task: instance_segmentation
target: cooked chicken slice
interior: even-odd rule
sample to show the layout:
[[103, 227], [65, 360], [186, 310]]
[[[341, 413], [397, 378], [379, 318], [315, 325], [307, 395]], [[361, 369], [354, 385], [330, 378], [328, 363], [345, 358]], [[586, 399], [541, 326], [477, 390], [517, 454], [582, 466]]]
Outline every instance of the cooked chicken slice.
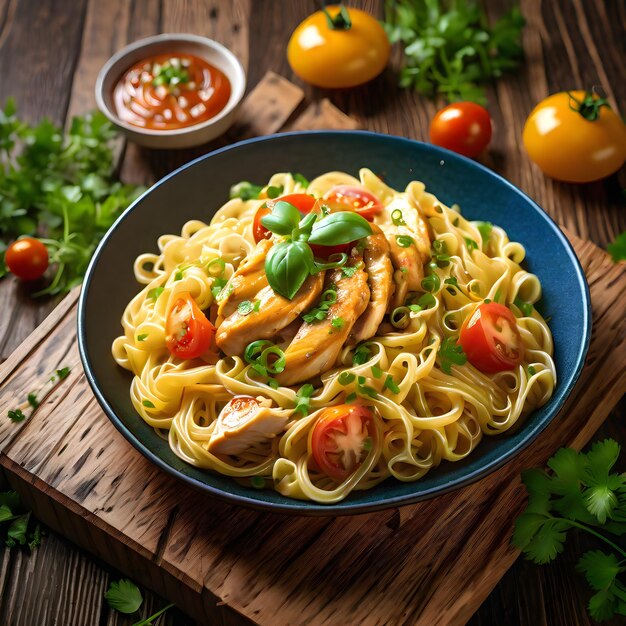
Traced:
[[[397, 198], [385, 207], [388, 222], [380, 225], [387, 238], [390, 248], [391, 260], [395, 269], [400, 271], [404, 275], [398, 283], [398, 292], [415, 291], [421, 290], [421, 284], [424, 274], [423, 267], [430, 257], [430, 239], [426, 223], [417, 209], [402, 198]], [[396, 223], [393, 223], [392, 215], [397, 210], [402, 214], [396, 214]], [[398, 224], [398, 216], [403, 223]], [[397, 293], [394, 302], [399, 298]]]
[[348, 345], [354, 345], [359, 342], [375, 335], [383, 319], [395, 288], [392, 265], [389, 254], [390, 248], [384, 234], [378, 226], [372, 224], [373, 233], [366, 238], [363, 258], [365, 269], [368, 275], [368, 282], [370, 290], [370, 299], [364, 312], [355, 323], [348, 338]]
[[335, 284], [337, 292], [337, 300], [328, 310], [327, 318], [313, 323], [303, 323], [292, 342], [285, 351], [285, 370], [275, 377], [281, 385], [292, 385], [316, 376], [332, 367], [355, 322], [364, 311], [369, 300], [370, 291], [367, 282], [367, 275], [360, 262], [363, 258], [359, 255], [353, 259], [360, 266], [352, 276], [346, 276], [340, 268], [328, 273], [325, 287]]
[[230, 316], [242, 301], [251, 299], [262, 289], [266, 287], [268, 283], [264, 268], [266, 256], [273, 244], [269, 240], [263, 239], [258, 243], [256, 248], [243, 260], [221, 292], [226, 295], [218, 302], [218, 318]]
[[215, 454], [232, 455], [240, 454], [252, 446], [268, 441], [284, 430], [286, 424], [293, 410], [271, 407], [271, 401], [262, 397], [256, 398], [249, 396], [235, 396], [221, 411], [210, 439], [207, 446], [208, 451]]
[[247, 314], [243, 314], [236, 310], [225, 319], [221, 323], [217, 328], [216, 342], [218, 347], [228, 355], [235, 355], [243, 353], [246, 345], [255, 340], [274, 338], [278, 332], [289, 325], [304, 311], [311, 307], [317, 300], [322, 290], [324, 275], [324, 271], [312, 276], [310, 275], [291, 301], [275, 293], [269, 285], [265, 287], [255, 295], [255, 299], [259, 301], [258, 309]]

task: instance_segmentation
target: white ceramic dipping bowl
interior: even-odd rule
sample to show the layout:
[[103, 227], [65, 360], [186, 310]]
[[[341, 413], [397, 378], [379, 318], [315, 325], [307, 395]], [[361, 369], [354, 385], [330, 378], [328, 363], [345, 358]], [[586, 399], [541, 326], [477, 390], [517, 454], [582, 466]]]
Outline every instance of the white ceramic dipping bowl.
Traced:
[[[129, 139], [141, 145], [152, 148], [184, 148], [203, 144], [223, 134], [233, 123], [246, 87], [246, 77], [242, 65], [232, 52], [222, 45], [210, 39], [195, 35], [174, 33], [157, 35], [136, 41], [120, 50], [109, 59], [99, 72], [95, 87], [95, 96], [98, 107], [108, 119], [124, 132]], [[124, 73], [133, 65], [142, 60], [156, 55], [167, 54], [186, 53], [200, 57], [223, 72], [228, 78], [231, 84], [231, 95], [225, 107], [215, 116], [202, 122], [184, 128], [169, 130], [159, 130], [145, 129], [128, 123], [120, 119], [116, 112], [113, 100], [113, 89]]]

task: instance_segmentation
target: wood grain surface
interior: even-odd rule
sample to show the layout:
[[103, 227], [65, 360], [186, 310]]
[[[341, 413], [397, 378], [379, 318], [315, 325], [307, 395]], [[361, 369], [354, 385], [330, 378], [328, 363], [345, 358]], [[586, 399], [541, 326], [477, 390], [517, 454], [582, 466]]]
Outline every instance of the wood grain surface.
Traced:
[[[391, 68], [369, 85], [347, 92], [325, 92], [297, 82], [285, 61], [284, 50], [288, 36], [299, 20], [318, 7], [313, 0], [281, 3], [270, 0], [199, 1], [141, 0], [74, 1], [0, 0], [0, 98], [15, 95], [22, 115], [33, 121], [45, 115], [62, 124], [69, 113], [79, 113], [93, 107], [92, 85], [101, 62], [123, 43], [154, 33], [181, 30], [211, 36], [232, 48], [248, 69], [248, 84], [251, 89], [269, 69], [299, 84], [308, 102], [328, 99], [356, 119], [362, 128], [427, 139], [427, 124], [437, 105], [397, 88]], [[626, 227], [626, 213], [622, 192], [625, 182], [624, 172], [605, 181], [584, 186], [566, 185], [547, 179], [526, 159], [519, 138], [524, 119], [537, 100], [557, 90], [594, 85], [601, 87], [624, 113], [626, 98], [624, 60], [626, 53], [626, 3], [622, 0], [523, 0], [520, 5], [528, 23], [524, 33], [525, 63], [519, 72], [503, 79], [489, 89], [490, 109], [496, 126], [491, 147], [483, 161], [527, 192], [572, 232], [603, 246]], [[581, 578], [572, 569], [575, 551], [568, 548], [564, 559], [550, 567], [538, 568], [519, 560], [472, 620], [472, 624], [591, 624], [584, 607], [588, 593]], [[109, 574], [99, 566], [92, 577], [82, 580], [70, 569], [58, 569], [57, 551], [39, 550], [31, 570], [16, 565], [23, 555], [5, 552], [0, 563], [0, 624], [33, 624], [15, 608], [28, 601], [47, 605], [45, 623], [64, 623], [59, 590], [73, 588], [73, 603], [89, 604], [95, 599], [91, 585], [104, 585]], [[10, 279], [0, 283], [0, 358], [6, 359], [55, 306], [55, 301], [32, 302], [25, 291]], [[151, 182], [191, 158], [208, 150], [210, 146], [188, 151], [153, 152], [128, 145], [120, 168], [128, 182]], [[624, 402], [610, 419], [606, 431], [624, 443]], [[500, 0], [483, 1], [490, 15], [500, 15], [512, 2]], [[380, 0], [349, 3], [381, 15]], [[59, 547], [58, 554], [72, 554], [72, 547], [51, 536], [45, 540]], [[100, 610], [100, 623], [117, 623], [118, 617], [109, 617], [100, 602], [91, 615]], [[38, 578], [46, 580], [50, 572], [60, 572], [57, 586], [36, 583]], [[32, 592], [21, 596], [14, 591], [18, 586]]]

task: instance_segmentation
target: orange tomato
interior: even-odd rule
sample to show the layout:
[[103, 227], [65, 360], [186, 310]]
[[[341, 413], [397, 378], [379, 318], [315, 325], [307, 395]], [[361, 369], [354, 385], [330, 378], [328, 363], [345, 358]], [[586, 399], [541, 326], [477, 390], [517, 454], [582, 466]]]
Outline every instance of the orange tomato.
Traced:
[[319, 11], [309, 16], [295, 29], [288, 43], [287, 52], [288, 61], [293, 71], [303, 80], [319, 87], [328, 88], [342, 88], [353, 87], [369, 81], [382, 72], [388, 61], [390, 53], [390, 45], [383, 28], [375, 18], [366, 12], [353, 8], [330, 6], [325, 11]]

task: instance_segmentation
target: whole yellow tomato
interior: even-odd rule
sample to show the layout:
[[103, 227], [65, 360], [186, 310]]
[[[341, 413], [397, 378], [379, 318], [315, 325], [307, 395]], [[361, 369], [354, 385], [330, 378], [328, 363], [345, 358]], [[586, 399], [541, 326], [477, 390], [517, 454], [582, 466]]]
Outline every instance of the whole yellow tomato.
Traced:
[[365, 83], [381, 73], [388, 61], [390, 52], [390, 44], [382, 27], [376, 19], [366, 12], [357, 9], [340, 6], [330, 6], [309, 16], [294, 31], [288, 44], [287, 53], [288, 62], [295, 73], [305, 81], [322, 88], [341, 88], [352, 87]]
[[530, 157], [548, 176], [562, 181], [581, 183], [599, 180], [617, 171], [626, 160], [626, 127], [618, 115], [608, 105], [606, 100], [593, 93], [581, 91], [555, 93], [539, 103], [527, 119], [523, 132], [523, 142]]

